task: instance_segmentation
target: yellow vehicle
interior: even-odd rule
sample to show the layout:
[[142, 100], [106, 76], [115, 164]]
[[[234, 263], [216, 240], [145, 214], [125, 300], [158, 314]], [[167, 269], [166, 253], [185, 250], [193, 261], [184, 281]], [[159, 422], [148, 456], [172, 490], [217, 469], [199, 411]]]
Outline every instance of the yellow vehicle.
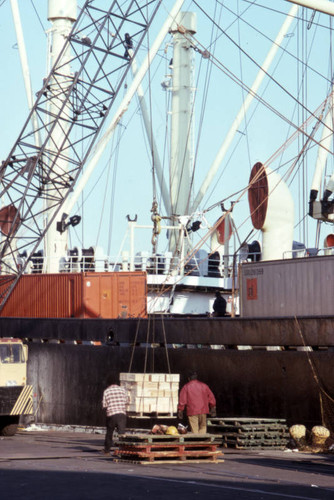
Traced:
[[32, 415], [33, 409], [33, 401], [32, 386], [27, 385], [27, 370], [28, 348], [20, 339], [6, 338], [0, 338], [0, 435], [10, 436], [15, 435], [21, 415]]

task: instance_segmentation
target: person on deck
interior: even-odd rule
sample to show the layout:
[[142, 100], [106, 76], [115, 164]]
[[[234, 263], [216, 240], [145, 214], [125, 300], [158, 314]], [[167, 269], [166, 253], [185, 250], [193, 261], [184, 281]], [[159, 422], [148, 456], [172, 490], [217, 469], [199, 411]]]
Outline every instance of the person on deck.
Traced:
[[217, 317], [221, 317], [225, 316], [226, 312], [226, 301], [219, 291], [218, 290], [215, 294], [216, 298], [213, 305], [213, 312], [212, 316]]
[[185, 407], [191, 431], [196, 434], [206, 434], [207, 430], [207, 414], [210, 413], [212, 417], [216, 417], [216, 399], [210, 388], [204, 383], [197, 380], [197, 372], [190, 372], [188, 379], [188, 383], [181, 389], [178, 407], [178, 418], [182, 420]]
[[114, 446], [113, 439], [113, 431], [117, 428], [119, 434], [124, 434], [126, 426], [126, 409], [129, 399], [127, 391], [118, 385], [113, 383], [113, 378], [109, 377], [107, 381], [108, 386], [103, 393], [102, 406], [106, 411], [106, 433], [103, 451], [105, 455], [110, 453], [110, 448]]

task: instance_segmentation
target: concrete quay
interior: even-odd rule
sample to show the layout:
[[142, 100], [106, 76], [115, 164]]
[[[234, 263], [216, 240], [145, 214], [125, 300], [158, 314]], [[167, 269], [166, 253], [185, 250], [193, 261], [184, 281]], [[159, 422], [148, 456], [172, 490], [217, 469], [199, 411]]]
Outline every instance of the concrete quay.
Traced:
[[101, 452], [105, 435], [91, 432], [55, 430], [45, 430], [34, 431], [20, 430], [14, 437], [0, 437], [0, 481], [2, 497], [10, 500], [81, 499], [160, 499], [164, 500], [204, 498], [227, 500], [283, 499], [328, 500], [334, 498], [334, 454], [314, 454], [273, 450], [245, 450], [223, 449], [224, 462], [182, 463], [157, 463], [145, 465], [123, 462], [113, 462], [112, 458], [104, 456]]

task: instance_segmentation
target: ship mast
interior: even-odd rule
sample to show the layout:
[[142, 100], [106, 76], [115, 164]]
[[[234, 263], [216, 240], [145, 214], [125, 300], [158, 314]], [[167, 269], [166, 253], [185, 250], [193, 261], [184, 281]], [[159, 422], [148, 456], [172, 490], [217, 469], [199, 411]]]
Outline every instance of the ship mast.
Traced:
[[[73, 25], [76, 19], [77, 5], [77, 0], [49, 0], [48, 7], [48, 20], [52, 22], [52, 28], [49, 33], [50, 41], [49, 40], [48, 67], [52, 68], [56, 62], [64, 46], [65, 42], [71, 31]], [[59, 272], [59, 264], [61, 257], [65, 256], [67, 252], [67, 231], [60, 232], [57, 228], [57, 224], [54, 220], [45, 235], [44, 242], [44, 272], [51, 273]], [[46, 228], [52, 219], [55, 207], [54, 200], [57, 196], [58, 189], [63, 189], [57, 185], [57, 177], [61, 177], [68, 172], [69, 164], [68, 158], [59, 156], [56, 166], [53, 170], [49, 180], [49, 196], [46, 202], [46, 208], [44, 224]], [[71, 46], [68, 44], [62, 55], [62, 73], [55, 78], [54, 75], [50, 80], [50, 86], [55, 97], [71, 85], [72, 80], [71, 75]], [[58, 144], [62, 144], [69, 146], [67, 137], [69, 129], [69, 124], [58, 122], [54, 128], [52, 136], [49, 142], [50, 151], [55, 151]], [[55, 98], [49, 101], [49, 114], [51, 118], [56, 115], [59, 107], [59, 100]], [[70, 105], [68, 101], [63, 111], [64, 115], [70, 116]]]
[[[172, 216], [174, 216], [173, 225], [179, 225], [178, 217], [188, 214], [191, 206], [191, 190], [194, 159], [193, 120], [194, 86], [193, 82], [194, 64], [194, 53], [191, 42], [184, 34], [192, 35], [196, 33], [196, 14], [191, 12], [182, 12], [178, 17], [171, 30], [173, 37], [173, 52], [172, 101], [171, 136], [170, 171], [170, 191]], [[172, 231], [169, 244], [170, 251], [178, 255], [181, 251], [178, 231]]]

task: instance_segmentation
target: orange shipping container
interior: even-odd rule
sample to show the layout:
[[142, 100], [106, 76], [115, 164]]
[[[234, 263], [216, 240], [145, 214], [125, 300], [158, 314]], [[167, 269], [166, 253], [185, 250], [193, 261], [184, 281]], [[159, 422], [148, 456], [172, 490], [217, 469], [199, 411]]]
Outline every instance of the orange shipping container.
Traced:
[[[72, 317], [91, 318], [145, 317], [147, 313], [146, 300], [147, 296], [146, 279], [146, 272], [118, 272], [116, 273], [105, 273], [41, 274], [23, 275], [12, 292], [1, 313], [2, 317], [37, 317], [60, 318]], [[4, 289], [6, 285], [1, 285], [1, 281], [6, 279], [5, 275], [0, 282], [0, 294]]]

